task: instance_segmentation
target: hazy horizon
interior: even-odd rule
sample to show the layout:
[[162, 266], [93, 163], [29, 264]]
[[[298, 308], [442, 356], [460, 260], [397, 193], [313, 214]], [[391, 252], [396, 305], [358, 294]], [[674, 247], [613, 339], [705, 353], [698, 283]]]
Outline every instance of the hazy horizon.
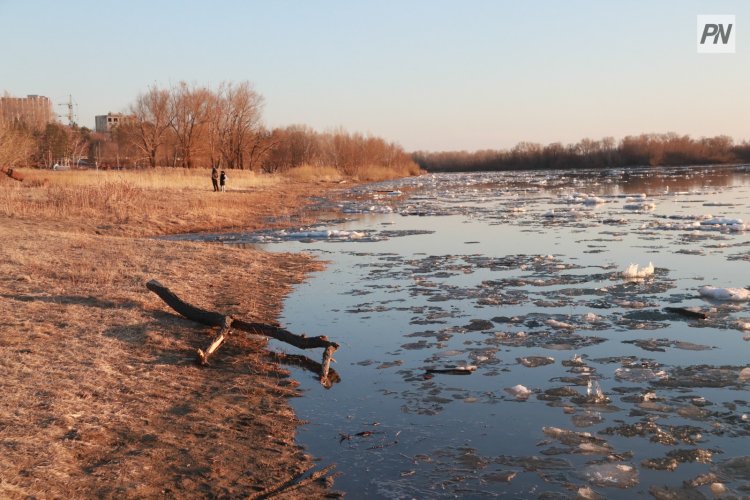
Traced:
[[[738, 141], [750, 138], [745, 122], [750, 114], [748, 48], [750, 39], [743, 28], [750, 4], [739, 2], [622, 2], [617, 4], [586, 1], [513, 3], [474, 0], [467, 2], [291, 2], [146, 2], [42, 1], [0, 0], [0, 17], [6, 25], [0, 36], [4, 51], [0, 77], [0, 90], [16, 96], [43, 94], [59, 105], [71, 94], [78, 105], [78, 124], [93, 128], [95, 115], [122, 111], [150, 85], [165, 87], [184, 81], [214, 86], [223, 81], [250, 81], [265, 98], [264, 123], [269, 127], [303, 124], [322, 130], [340, 127], [352, 132], [370, 133], [398, 143], [411, 151], [507, 149], [522, 141], [569, 144], [583, 139], [670, 132], [700, 136], [728, 135]], [[736, 16], [736, 54], [696, 54], [697, 14], [732, 14]]]

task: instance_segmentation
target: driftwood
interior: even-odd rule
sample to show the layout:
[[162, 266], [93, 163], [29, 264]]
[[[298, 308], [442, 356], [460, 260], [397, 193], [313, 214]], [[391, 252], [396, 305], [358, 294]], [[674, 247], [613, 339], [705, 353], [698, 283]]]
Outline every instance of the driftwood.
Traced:
[[23, 181], [24, 177], [20, 173], [15, 171], [12, 167], [0, 167], [0, 172], [4, 173], [9, 177], [15, 180], [19, 181]]
[[186, 318], [205, 325], [221, 327], [219, 333], [213, 337], [205, 350], [199, 349], [197, 351], [199, 362], [204, 365], [208, 364], [208, 359], [220, 346], [230, 334], [232, 330], [240, 330], [248, 333], [270, 337], [302, 349], [324, 348], [323, 360], [321, 364], [320, 381], [326, 388], [331, 387], [332, 382], [329, 378], [330, 364], [333, 360], [333, 353], [340, 347], [337, 343], [329, 341], [326, 336], [310, 337], [295, 334], [281, 327], [264, 323], [246, 322], [218, 312], [205, 310], [192, 305], [184, 301], [159, 282], [151, 279], [145, 286], [160, 297], [167, 305]]

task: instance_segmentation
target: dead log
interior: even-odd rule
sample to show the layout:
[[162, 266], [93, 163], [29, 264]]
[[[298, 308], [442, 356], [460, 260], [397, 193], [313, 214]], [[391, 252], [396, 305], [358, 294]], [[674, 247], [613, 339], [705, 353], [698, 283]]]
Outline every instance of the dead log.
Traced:
[[329, 341], [326, 336], [310, 337], [295, 334], [281, 327], [263, 323], [243, 321], [220, 313], [199, 308], [184, 301], [159, 282], [151, 279], [145, 286], [160, 297], [164, 302], [181, 315], [188, 319], [209, 326], [222, 327], [218, 334], [213, 337], [205, 350], [199, 349], [197, 351], [199, 361], [203, 364], [208, 364], [208, 357], [216, 351], [229, 335], [232, 329], [243, 331], [247, 333], [269, 337], [303, 349], [323, 348], [324, 350], [320, 379], [321, 384], [328, 388], [332, 385], [329, 374], [333, 353], [340, 347], [337, 343]]
[[23, 181], [24, 178], [23, 175], [16, 171], [11, 167], [0, 167], [0, 172], [4, 173], [9, 177], [15, 180], [19, 181]]

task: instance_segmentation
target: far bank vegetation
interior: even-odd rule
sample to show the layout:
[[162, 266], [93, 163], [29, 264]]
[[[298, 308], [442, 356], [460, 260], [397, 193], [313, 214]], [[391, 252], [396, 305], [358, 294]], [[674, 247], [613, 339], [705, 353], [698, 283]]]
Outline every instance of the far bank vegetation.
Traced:
[[246, 170], [258, 173], [286, 173], [306, 179], [319, 176], [335, 180], [343, 177], [374, 180], [419, 174], [419, 168], [400, 145], [375, 136], [348, 132], [342, 129], [320, 132], [304, 125], [294, 125], [269, 129], [262, 124], [263, 97], [247, 82], [225, 82], [214, 88], [181, 82], [170, 88], [151, 87], [137, 96], [129, 106], [121, 123], [107, 133], [98, 133], [87, 128], [50, 123], [40, 130], [30, 128], [22, 119], [7, 120], [0, 117], [0, 164], [7, 167], [30, 166], [49, 168], [59, 165], [75, 167], [84, 166], [107, 169], [172, 167], [205, 168], [215, 165], [221, 169]]
[[564, 145], [560, 143], [554, 143], [544, 146], [538, 143], [522, 142], [509, 150], [482, 150], [474, 152], [460, 151], [434, 152], [417, 152], [413, 154], [414, 160], [425, 170], [434, 172], [475, 171], [593, 168], [610, 168], [640, 166], [665, 166], [745, 163], [750, 162], [750, 142], [735, 144], [732, 138], [727, 136], [706, 137], [697, 139], [675, 133], [643, 134], [636, 136], [627, 136], [618, 142], [610, 136], [600, 140], [584, 139], [574, 144]]

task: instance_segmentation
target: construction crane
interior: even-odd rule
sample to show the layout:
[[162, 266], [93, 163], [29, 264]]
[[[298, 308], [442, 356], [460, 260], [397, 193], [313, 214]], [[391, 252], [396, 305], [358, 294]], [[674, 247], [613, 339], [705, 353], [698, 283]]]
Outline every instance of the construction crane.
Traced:
[[58, 106], [63, 106], [67, 107], [67, 113], [63, 115], [57, 115], [61, 118], [67, 118], [69, 127], [75, 125], [77, 121], [77, 116], [75, 110], [77, 107], [77, 103], [74, 102], [71, 95], [68, 96], [68, 101], [63, 103], [59, 103]]

